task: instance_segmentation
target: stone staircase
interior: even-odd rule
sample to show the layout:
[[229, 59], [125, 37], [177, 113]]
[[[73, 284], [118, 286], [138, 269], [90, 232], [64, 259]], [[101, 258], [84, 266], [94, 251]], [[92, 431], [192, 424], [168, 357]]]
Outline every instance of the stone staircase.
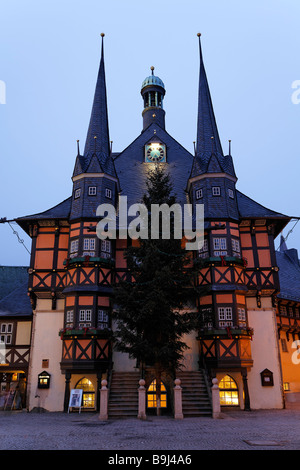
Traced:
[[111, 380], [108, 405], [108, 419], [120, 419], [137, 418], [138, 412], [138, 393], [140, 374], [139, 372], [123, 372], [113, 371]]
[[182, 393], [182, 405], [183, 413], [184, 417], [198, 417], [203, 416], [212, 417], [212, 408], [210, 396], [207, 387], [203, 370], [197, 371], [178, 371], [177, 376], [181, 381]]

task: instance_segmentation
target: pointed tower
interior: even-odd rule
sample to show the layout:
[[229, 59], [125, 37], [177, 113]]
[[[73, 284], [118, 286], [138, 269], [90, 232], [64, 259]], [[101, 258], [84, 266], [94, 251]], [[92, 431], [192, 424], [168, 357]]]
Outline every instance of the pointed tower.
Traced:
[[102, 203], [115, 203], [117, 194], [118, 181], [111, 153], [109, 132], [107, 98], [104, 59], [104, 35], [102, 32], [101, 51], [101, 57], [91, 114], [83, 155], [80, 154], [79, 145], [72, 179], [73, 181], [73, 196], [70, 220], [89, 217], [95, 217], [98, 205]]

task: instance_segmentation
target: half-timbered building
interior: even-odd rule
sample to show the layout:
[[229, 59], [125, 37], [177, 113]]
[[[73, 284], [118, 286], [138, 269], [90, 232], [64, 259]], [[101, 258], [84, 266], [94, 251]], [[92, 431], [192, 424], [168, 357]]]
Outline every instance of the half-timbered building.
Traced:
[[[196, 306], [199, 317], [197, 330], [185, 338], [189, 348], [185, 355], [182, 371], [177, 373], [182, 379], [184, 416], [201, 414], [201, 385], [209, 384], [212, 377], [219, 378], [221, 406], [237, 406], [243, 409], [283, 408], [282, 376], [278, 350], [278, 334], [276, 322], [277, 298], [280, 288], [274, 241], [290, 220], [288, 216], [262, 206], [236, 188], [237, 178], [230, 149], [226, 155], [223, 150], [217, 126], [204, 65], [199, 35], [200, 57], [197, 132], [195, 155], [189, 152], [166, 131], [164, 100], [166, 90], [163, 81], [152, 72], [142, 83], [142, 133], [122, 151], [112, 154], [110, 142], [103, 47], [103, 36], [100, 65], [85, 146], [81, 154], [79, 145], [72, 176], [73, 192], [67, 199], [45, 212], [19, 218], [16, 222], [33, 238], [28, 288], [34, 311], [30, 377], [29, 409], [39, 406], [51, 411], [67, 410], [71, 389], [83, 388], [83, 409], [99, 409], [99, 389], [101, 379], [107, 378], [110, 389], [110, 416], [116, 416], [121, 401], [129, 411], [131, 398], [135, 403], [140, 371], [129, 357], [114, 350], [111, 338], [114, 305], [113, 286], [129, 275], [123, 252], [132, 241], [124, 238], [102, 240], [96, 235], [97, 208], [102, 202], [117, 206], [119, 195], [126, 196], [129, 204], [140, 202], [146, 190], [147, 176], [157, 162], [168, 170], [179, 204], [204, 204], [205, 236], [203, 247], [192, 254], [200, 260], [197, 281], [199, 292]], [[155, 383], [150, 375], [146, 380], [149, 411], [155, 404]], [[47, 373], [50, 378], [44, 389], [37, 389], [38, 377], [46, 370], [42, 363], [47, 358]], [[196, 393], [193, 400], [189, 401], [188, 392], [191, 387]], [[169, 398], [168, 389], [164, 388], [166, 409]], [[280, 329], [290, 329], [280, 320]]]

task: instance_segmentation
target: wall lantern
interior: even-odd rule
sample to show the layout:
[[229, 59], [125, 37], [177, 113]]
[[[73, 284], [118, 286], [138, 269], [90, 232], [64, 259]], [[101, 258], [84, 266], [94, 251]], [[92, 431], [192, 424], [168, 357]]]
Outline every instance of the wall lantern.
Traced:
[[267, 369], [265, 369], [260, 373], [261, 377], [261, 382], [262, 386], [272, 386], [274, 385], [273, 378], [273, 372]]
[[38, 376], [38, 387], [39, 389], [43, 388], [44, 389], [48, 389], [50, 386], [50, 381], [51, 375], [45, 371], [42, 371]]

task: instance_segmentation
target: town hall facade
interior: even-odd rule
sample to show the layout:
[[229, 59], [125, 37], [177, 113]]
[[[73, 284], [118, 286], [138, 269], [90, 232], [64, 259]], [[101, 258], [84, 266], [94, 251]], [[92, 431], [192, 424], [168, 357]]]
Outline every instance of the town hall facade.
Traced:
[[[202, 248], [192, 252], [198, 260], [197, 286], [199, 295], [193, 308], [198, 314], [198, 327], [183, 339], [188, 346], [181, 368], [173, 379], [180, 378], [183, 392], [183, 415], [188, 416], [204, 415], [209, 409], [211, 380], [215, 377], [219, 380], [221, 406], [238, 406], [242, 409], [284, 408], [284, 395], [276, 316], [280, 284], [274, 241], [290, 221], [290, 217], [265, 207], [236, 189], [237, 178], [230, 150], [225, 154], [220, 140], [204, 65], [199, 34], [200, 69], [199, 77], [197, 131], [194, 155], [188, 151], [166, 131], [164, 101], [166, 89], [162, 80], [154, 74], [154, 67], [141, 85], [142, 131], [123, 151], [112, 153], [109, 131], [108, 111], [102, 34], [101, 59], [85, 146], [81, 153], [79, 146], [72, 173], [73, 191], [68, 198], [44, 212], [18, 218], [17, 222], [32, 239], [28, 292], [33, 310], [30, 362], [28, 369], [27, 404], [29, 410], [37, 408], [53, 411], [67, 411], [71, 390], [83, 389], [83, 410], [99, 410], [101, 380], [106, 379], [109, 387], [109, 417], [136, 415], [138, 385], [141, 374], [137, 363], [126, 355], [115, 350], [111, 337], [114, 326], [114, 285], [130, 276], [123, 253], [133, 240], [121, 238], [101, 240], [97, 235], [97, 209], [100, 204], [113, 204], [117, 211], [119, 196], [127, 196], [128, 205], [140, 202], [146, 190], [147, 177], [157, 164], [169, 174], [179, 204], [204, 205], [204, 242]], [[155, 383], [150, 369], [145, 374], [148, 413], [155, 407]], [[171, 412], [172, 390], [169, 383], [162, 383], [163, 396], [161, 406]]]

